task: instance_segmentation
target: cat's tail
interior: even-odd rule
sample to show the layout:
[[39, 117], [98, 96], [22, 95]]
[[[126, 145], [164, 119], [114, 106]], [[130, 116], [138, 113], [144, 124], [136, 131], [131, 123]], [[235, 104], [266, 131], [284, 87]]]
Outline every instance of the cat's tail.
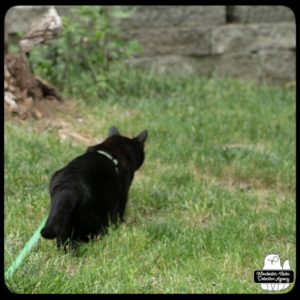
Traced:
[[74, 198], [74, 194], [64, 191], [53, 196], [51, 204], [51, 210], [48, 218], [44, 227], [41, 231], [41, 235], [46, 239], [51, 239], [58, 238], [61, 240], [66, 240], [71, 233], [70, 223], [70, 218], [73, 211], [76, 205], [76, 195]]

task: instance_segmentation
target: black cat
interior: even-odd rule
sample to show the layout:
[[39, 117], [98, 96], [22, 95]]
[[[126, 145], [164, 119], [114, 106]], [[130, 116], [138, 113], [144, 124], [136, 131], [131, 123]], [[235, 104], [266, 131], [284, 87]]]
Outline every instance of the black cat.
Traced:
[[113, 126], [109, 131], [108, 138], [102, 143], [89, 147], [83, 155], [77, 157], [63, 168], [55, 172], [51, 179], [49, 189], [51, 200], [51, 210], [44, 228], [41, 231], [41, 235], [47, 239], [56, 239], [58, 246], [65, 245], [68, 240], [88, 242], [89, 238], [100, 234], [104, 234], [110, 224], [115, 224], [123, 220], [125, 208], [127, 202], [129, 189], [134, 176], [134, 172], [141, 166], [144, 160], [144, 146], [147, 136], [147, 130], [143, 131], [136, 137], [131, 139], [120, 135], [119, 131]]

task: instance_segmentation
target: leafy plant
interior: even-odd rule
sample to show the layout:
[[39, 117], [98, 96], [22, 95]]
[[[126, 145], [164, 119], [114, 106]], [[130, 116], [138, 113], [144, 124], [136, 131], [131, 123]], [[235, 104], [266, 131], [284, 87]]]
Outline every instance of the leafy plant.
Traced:
[[[68, 15], [63, 17], [63, 29], [60, 35], [49, 45], [44, 45], [33, 50], [30, 57], [31, 63], [34, 71], [48, 80], [61, 89], [68, 85], [68, 91], [72, 94], [91, 94], [91, 96], [103, 96], [114, 89], [110, 84], [110, 71], [112, 62], [132, 57], [134, 53], [141, 49], [136, 41], [129, 41], [121, 37], [120, 20], [128, 18], [132, 16], [133, 10], [125, 9], [120, 7], [100, 6], [81, 6], [72, 9]], [[82, 93], [83, 88], [85, 92]]]

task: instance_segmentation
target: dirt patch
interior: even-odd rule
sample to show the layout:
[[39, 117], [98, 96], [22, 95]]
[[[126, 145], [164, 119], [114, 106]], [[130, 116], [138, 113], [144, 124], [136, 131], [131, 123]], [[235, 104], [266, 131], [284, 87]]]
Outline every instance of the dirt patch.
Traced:
[[[61, 102], [53, 100], [42, 100], [44, 101], [37, 102], [35, 106], [32, 110], [32, 114], [34, 125], [36, 131], [40, 133], [45, 132], [55, 132], [59, 137], [62, 141], [69, 140], [79, 144], [86, 145], [90, 145], [94, 144], [98, 141], [93, 137], [88, 136], [79, 131], [74, 129], [74, 121], [80, 124], [85, 124], [86, 122], [82, 116], [78, 107], [71, 101], [67, 101]], [[28, 120], [24, 120], [16, 116], [12, 116], [7, 114], [5, 118], [21, 124], [25, 124]]]
[[[26, 124], [26, 122], [31, 122], [35, 131], [39, 133], [51, 132], [55, 134], [63, 141], [69, 140], [78, 144], [87, 146], [99, 143], [99, 134], [104, 140], [105, 136], [98, 133], [91, 129], [90, 123], [95, 122], [92, 115], [86, 115], [75, 102], [70, 99], [62, 101], [58, 101], [54, 99], [47, 99], [36, 102], [30, 110], [32, 114], [26, 118], [21, 118], [19, 114], [5, 114], [5, 119], [22, 124]], [[101, 118], [100, 120], [97, 120], [97, 127], [104, 127], [106, 122], [105, 118]], [[130, 112], [130, 111], [125, 114], [133, 117], [137, 115], [137, 112]], [[116, 109], [112, 108], [110, 114], [118, 113]]]
[[[78, 107], [71, 101], [73, 100], [68, 100], [61, 102], [48, 99], [50, 100], [44, 100], [36, 103], [35, 107], [40, 113], [42, 118], [49, 119], [55, 118], [58, 115], [62, 115], [66, 116], [75, 117], [76, 118], [80, 116], [80, 111]], [[38, 119], [42, 119], [40, 118], [35, 118]]]

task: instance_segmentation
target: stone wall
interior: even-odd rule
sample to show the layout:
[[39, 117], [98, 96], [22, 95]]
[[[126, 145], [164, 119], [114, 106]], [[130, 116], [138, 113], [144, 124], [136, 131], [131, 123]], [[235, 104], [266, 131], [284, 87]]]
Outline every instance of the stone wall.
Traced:
[[[253, 79], [259, 81], [270, 81], [276, 83], [282, 83], [295, 80], [295, 57], [296, 39], [295, 18], [291, 9], [284, 6], [133, 6], [125, 9], [134, 8], [135, 12], [131, 18], [121, 23], [126, 38], [138, 40], [143, 49], [131, 63], [140, 66], [153, 69], [159, 72], [175, 72], [195, 74], [205, 76], [233, 77], [243, 79]], [[9, 31], [16, 30], [16, 20], [22, 19], [21, 9], [15, 13], [16, 7], [10, 10], [7, 18]], [[59, 12], [64, 13], [68, 10], [64, 7], [57, 7]], [[38, 15], [38, 7], [33, 7], [32, 15]]]
[[133, 18], [123, 23], [126, 34], [129, 38], [137, 39], [145, 50], [134, 60], [135, 64], [152, 68], [158, 71], [183, 72], [209, 76], [232, 77], [244, 79], [253, 79], [259, 81], [286, 82], [295, 80], [295, 51], [296, 45], [295, 18], [291, 9], [281, 6], [166, 6], [136, 7], [136, 12]]

